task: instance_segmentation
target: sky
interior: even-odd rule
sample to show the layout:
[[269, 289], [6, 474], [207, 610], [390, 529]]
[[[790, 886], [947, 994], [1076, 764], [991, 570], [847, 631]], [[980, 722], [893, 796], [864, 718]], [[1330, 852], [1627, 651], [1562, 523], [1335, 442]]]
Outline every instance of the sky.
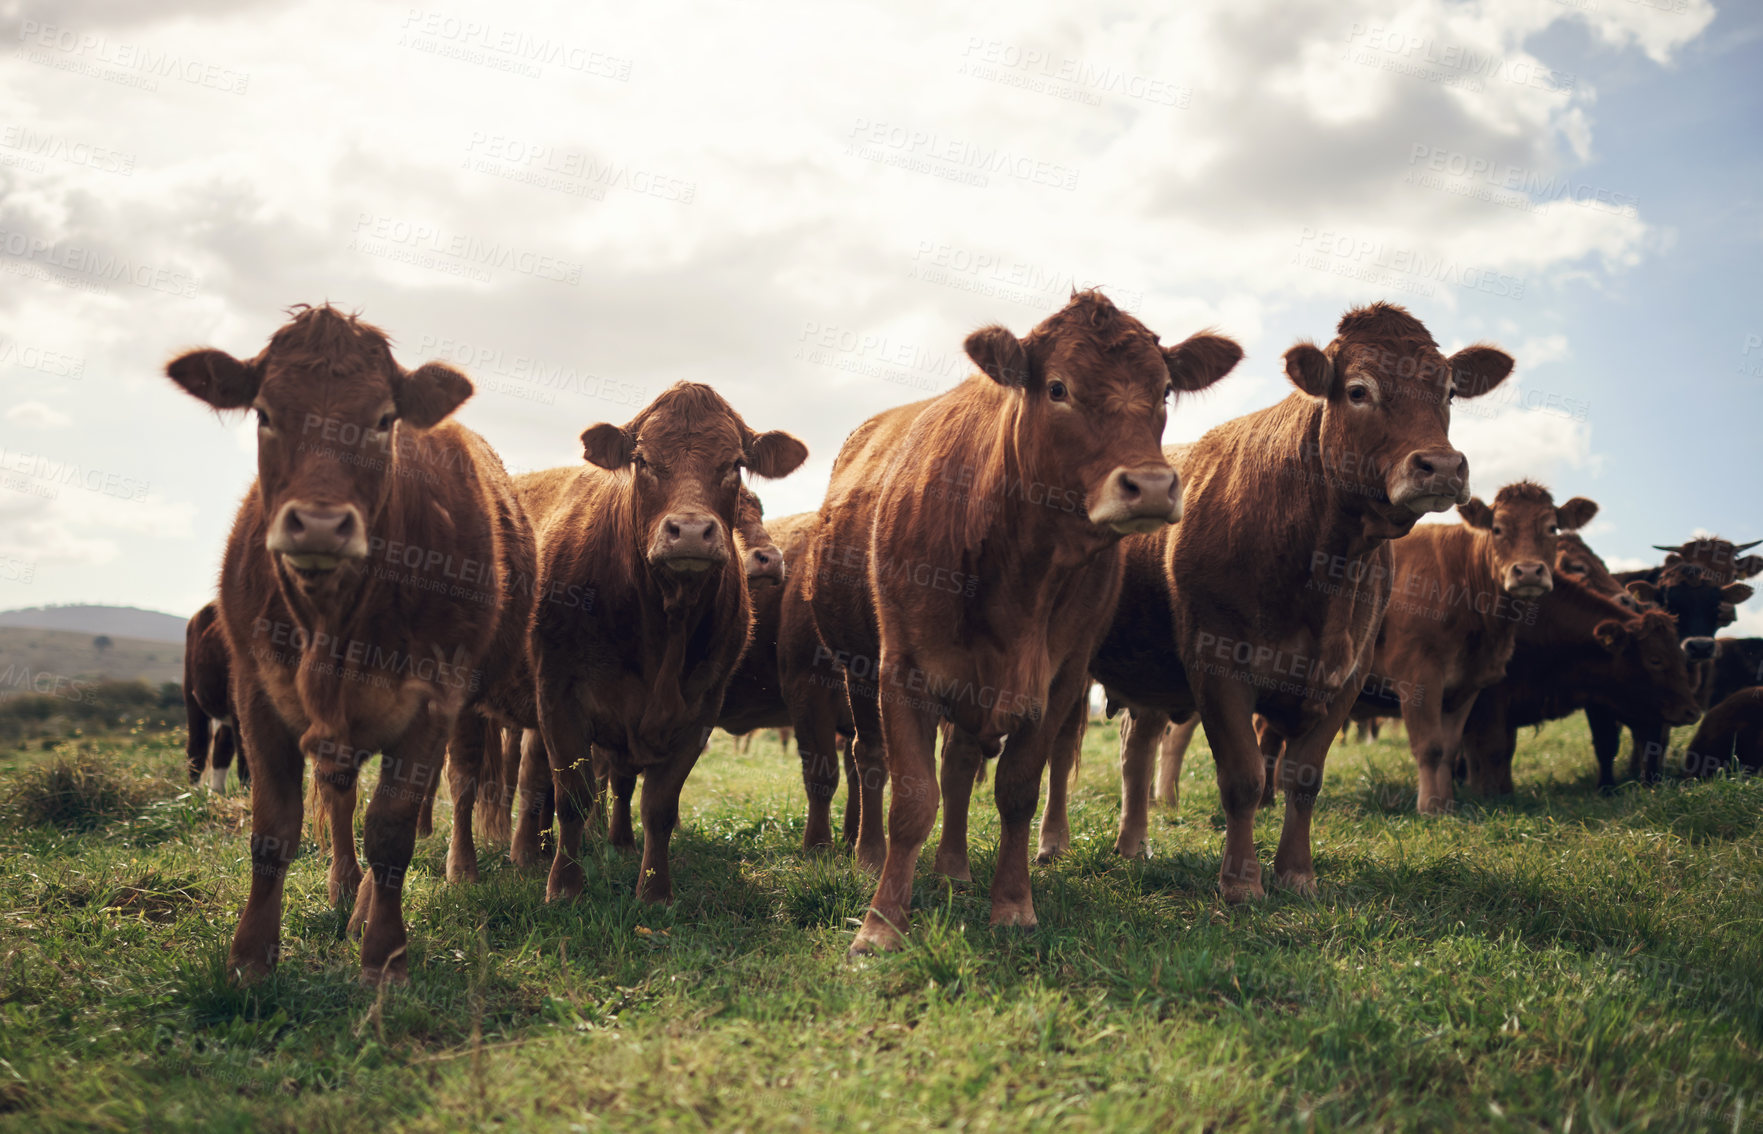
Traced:
[[[1446, 349], [1496, 342], [1518, 359], [1513, 378], [1481, 402], [1459, 402], [1451, 430], [1482, 496], [1526, 475], [1603, 506], [1586, 539], [1616, 567], [1639, 566], [1697, 532], [1763, 538], [1750, 461], [1763, 403], [1763, 7], [1694, 0], [1253, 0], [1155, 5], [660, 2], [518, 5], [0, 0], [0, 607], [112, 602], [187, 614], [212, 596], [226, 530], [255, 472], [253, 429], [176, 391], [163, 364], [189, 346], [255, 355], [294, 303], [336, 302], [389, 331], [400, 363], [454, 362], [478, 387], [459, 415], [520, 471], [581, 461], [580, 432], [597, 421], [623, 422], [676, 379], [710, 382], [758, 429], [788, 429], [809, 444], [810, 461], [790, 478], [756, 485], [771, 516], [817, 508], [840, 441], [871, 413], [951, 387], [969, 373], [960, 342], [993, 321], [1024, 334], [1079, 287], [1099, 286], [1169, 342], [1212, 327], [1242, 343], [1247, 357], [1222, 383], [1175, 405], [1165, 439], [1178, 442], [1286, 396], [1280, 354], [1300, 338], [1327, 343], [1343, 310], [1381, 298], [1406, 304]], [[1763, 599], [1742, 608], [1739, 631], [1763, 635]]]

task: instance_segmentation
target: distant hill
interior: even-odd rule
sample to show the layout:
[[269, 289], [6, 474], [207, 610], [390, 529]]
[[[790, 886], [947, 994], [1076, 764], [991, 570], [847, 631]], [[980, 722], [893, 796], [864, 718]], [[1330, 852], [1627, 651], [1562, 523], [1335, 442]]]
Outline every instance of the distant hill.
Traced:
[[0, 699], [30, 692], [59, 693], [73, 681], [141, 679], [156, 687], [163, 682], [182, 682], [183, 640], [172, 643], [109, 634], [112, 643], [101, 651], [93, 645], [95, 635], [77, 631], [0, 626]]
[[113, 638], [125, 637], [163, 643], [183, 644], [188, 615], [181, 616], [127, 606], [81, 605], [63, 605], [22, 609], [0, 612], [0, 628], [7, 627], [67, 631], [91, 636], [107, 635]]

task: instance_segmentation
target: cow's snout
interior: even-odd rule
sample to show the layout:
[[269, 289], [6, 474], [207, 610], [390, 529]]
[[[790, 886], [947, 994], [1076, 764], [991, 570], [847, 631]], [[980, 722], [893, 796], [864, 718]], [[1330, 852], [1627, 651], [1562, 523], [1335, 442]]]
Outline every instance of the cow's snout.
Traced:
[[1402, 464], [1395, 488], [1389, 494], [1392, 503], [1405, 506], [1418, 513], [1443, 511], [1455, 505], [1466, 503], [1469, 498], [1467, 458], [1457, 450], [1445, 448], [1412, 451]]
[[1531, 599], [1539, 598], [1552, 590], [1552, 574], [1548, 566], [1540, 561], [1512, 563], [1507, 569], [1504, 589], [1510, 594], [1518, 598]]
[[785, 562], [781, 551], [773, 544], [768, 543], [748, 548], [745, 561], [745, 572], [749, 583], [766, 583], [781, 584], [785, 577]]
[[1090, 520], [1098, 525], [1111, 527], [1122, 533], [1136, 533], [1152, 531], [1179, 520], [1181, 515], [1181, 484], [1174, 470], [1165, 465], [1150, 465], [1137, 468], [1117, 468], [1108, 476], [1096, 505], [1090, 509]]
[[281, 556], [295, 569], [305, 572], [331, 570], [343, 560], [364, 557], [367, 549], [364, 521], [354, 505], [333, 506], [294, 501], [286, 504], [279, 510], [271, 526], [267, 544], [270, 551]]
[[1693, 662], [1711, 660], [1715, 654], [1715, 640], [1711, 637], [1687, 637], [1681, 643], [1686, 659]]
[[653, 558], [678, 570], [701, 571], [726, 560], [728, 555], [722, 524], [714, 515], [698, 512], [669, 514], [660, 522]]

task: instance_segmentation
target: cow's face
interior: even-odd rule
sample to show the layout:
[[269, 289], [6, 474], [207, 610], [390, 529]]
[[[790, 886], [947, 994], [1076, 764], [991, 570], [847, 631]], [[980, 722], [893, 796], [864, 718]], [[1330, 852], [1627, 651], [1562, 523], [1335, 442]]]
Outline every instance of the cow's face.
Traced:
[[1610, 598], [1631, 613], [1639, 613], [1649, 606], [1628, 591], [1615, 579], [1599, 556], [1589, 548], [1579, 536], [1570, 532], [1564, 532], [1558, 538], [1555, 566], [1556, 574], [1570, 576], [1588, 590]]
[[773, 586], [782, 584], [785, 577], [785, 558], [764, 526], [762, 505], [757, 496], [745, 487], [741, 488], [734, 533], [736, 543], [740, 551], [749, 586]]
[[1626, 622], [1607, 620], [1594, 627], [1595, 640], [1612, 655], [1614, 675], [1621, 703], [1633, 706], [1651, 706], [1669, 725], [1691, 724], [1701, 715], [1693, 678], [1683, 651], [1678, 648], [1677, 631], [1670, 616], [1653, 610]]
[[1581, 528], [1596, 515], [1598, 504], [1578, 496], [1557, 507], [1546, 489], [1531, 482], [1523, 481], [1501, 488], [1491, 507], [1476, 497], [1457, 508], [1467, 526], [1486, 532], [1493, 575], [1501, 589], [1516, 599], [1535, 600], [1548, 593], [1553, 587], [1552, 565], [1557, 559], [1560, 533]]
[[1736, 620], [1736, 606], [1752, 597], [1753, 590], [1748, 584], [1736, 582], [1720, 585], [1717, 574], [1696, 563], [1681, 560], [1665, 568], [1656, 584], [1638, 580], [1628, 585], [1628, 593], [1648, 603], [1655, 604], [1674, 616], [1684, 655], [1691, 661], [1705, 661], [1714, 658], [1716, 631]]
[[713, 388], [683, 381], [666, 391], [624, 427], [602, 423], [583, 432], [584, 458], [603, 469], [628, 472], [635, 534], [647, 563], [680, 577], [700, 576], [728, 562], [733, 553], [732, 534], [738, 522], [743, 468], [765, 477], [782, 477], [797, 468], [807, 456], [806, 446], [783, 431], [755, 434]]
[[1160, 347], [1157, 336], [1098, 292], [1075, 293], [1070, 304], [1021, 339], [997, 325], [970, 334], [964, 347], [978, 368], [1019, 398], [1015, 437], [1025, 482], [1024, 493], [1031, 500], [1044, 499], [1058, 511], [1076, 513], [1078, 501], [1091, 525], [1120, 535], [1156, 530], [1180, 518], [1182, 485], [1160, 451], [1169, 394], [1204, 389], [1230, 371], [1243, 355], [1240, 347], [1228, 338], [1199, 333], [1174, 347]]
[[396, 365], [383, 332], [327, 306], [300, 309], [256, 357], [246, 362], [213, 348], [189, 352], [171, 361], [166, 371], [182, 388], [218, 409], [251, 409], [257, 423], [258, 489], [267, 523], [266, 545], [283, 577], [308, 596], [325, 593], [358, 574], [396, 478], [403, 472], [420, 473], [422, 443], [420, 432], [441, 422], [473, 392], [469, 381], [455, 369], [433, 362], [409, 373]]
[[1470, 500], [1467, 459], [1448, 440], [1451, 399], [1480, 396], [1500, 384], [1512, 370], [1514, 360], [1495, 347], [1476, 345], [1444, 357], [1422, 324], [1399, 306], [1380, 303], [1350, 312], [1340, 321], [1337, 338], [1324, 350], [1303, 342], [1285, 352], [1286, 375], [1297, 388], [1324, 403], [1318, 455], [1326, 477], [1382, 520], [1379, 535], [1404, 535], [1421, 516]]
[[1718, 583], [1723, 584], [1752, 577], [1763, 571], [1763, 556], [1739, 554], [1763, 542], [1753, 541], [1739, 545], [1713, 535], [1689, 541], [1676, 547], [1655, 545], [1656, 549], [1666, 551], [1664, 566], [1670, 568], [1681, 563], [1698, 566], [1708, 571]]

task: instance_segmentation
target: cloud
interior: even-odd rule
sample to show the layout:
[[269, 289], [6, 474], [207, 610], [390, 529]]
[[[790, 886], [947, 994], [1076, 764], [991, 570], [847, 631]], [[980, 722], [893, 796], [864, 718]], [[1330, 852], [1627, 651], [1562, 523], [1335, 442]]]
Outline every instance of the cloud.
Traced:
[[31, 428], [42, 430], [63, 428], [71, 424], [73, 420], [70, 416], [55, 409], [42, 402], [32, 401], [16, 404], [6, 411], [5, 420]]

